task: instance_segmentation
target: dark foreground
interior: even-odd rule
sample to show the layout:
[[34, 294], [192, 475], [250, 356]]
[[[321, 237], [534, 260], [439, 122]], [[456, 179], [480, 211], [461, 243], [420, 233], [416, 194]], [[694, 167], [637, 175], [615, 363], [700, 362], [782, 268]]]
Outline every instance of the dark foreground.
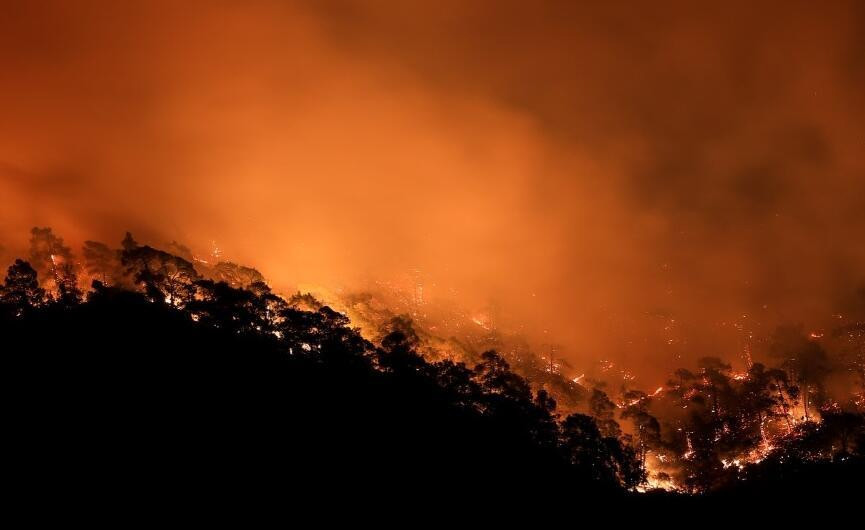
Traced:
[[[490, 501], [514, 509], [535, 505], [592, 507], [595, 500], [659, 507], [752, 497], [827, 498], [862, 491], [862, 457], [810, 465], [775, 462], [765, 472], [713, 496], [695, 499], [661, 493], [641, 495], [627, 493], [621, 482], [640, 478], [631, 455], [615, 442], [601, 437], [590, 418], [576, 415], [558, 426], [542, 396], [533, 396], [496, 356], [489, 356], [474, 370], [450, 363], [429, 364], [411, 351], [399, 335], [389, 337], [383, 348], [371, 347], [327, 308], [312, 313], [296, 312], [280, 339], [250, 327], [236, 307], [223, 304], [200, 308], [206, 322], [133, 292], [98, 287], [87, 302], [69, 306], [55, 304], [14, 315], [6, 311], [0, 323], [2, 374], [6, 406], [4, 468], [16, 502], [68, 502], [80, 509], [89, 506], [160, 506], [197, 500], [297, 504], [308, 500], [410, 507], [476, 506]], [[316, 344], [308, 352], [301, 344]]]

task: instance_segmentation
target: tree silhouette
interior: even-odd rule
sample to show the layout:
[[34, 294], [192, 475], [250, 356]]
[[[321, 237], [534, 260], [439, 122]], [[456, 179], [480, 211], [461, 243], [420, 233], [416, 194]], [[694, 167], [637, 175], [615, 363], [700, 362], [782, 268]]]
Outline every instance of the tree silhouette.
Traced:
[[[269, 469], [275, 475], [306, 483], [333, 476], [363, 489], [362, 477], [380, 476], [402, 492], [441, 482], [470, 483], [498, 494], [526, 495], [552, 490], [589, 495], [619, 495], [644, 483], [649, 452], [667, 464], [677, 483], [694, 492], [739, 491], [738, 474], [765, 485], [774, 471], [790, 477], [802, 472], [833, 478], [834, 474], [817, 464], [830, 460], [842, 468], [861, 459], [865, 444], [865, 417], [846, 404], [828, 401], [830, 357], [797, 326], [776, 332], [770, 352], [781, 360], [782, 370], [755, 363], [747, 373], [736, 373], [720, 358], [701, 358], [697, 370], [678, 369], [666, 386], [651, 395], [636, 389], [624, 390], [618, 405], [598, 386], [589, 390], [537, 363], [525, 343], [505, 357], [493, 350], [478, 354], [467, 347], [464, 359], [478, 360], [473, 366], [434, 353], [427, 332], [410, 319], [383, 310], [374, 344], [353, 327], [347, 316], [300, 292], [286, 300], [274, 293], [255, 269], [231, 263], [192, 263], [189, 250], [171, 244], [169, 252], [140, 244], [127, 232], [119, 251], [94, 241], [85, 242], [83, 270], [94, 282], [85, 302], [77, 289], [78, 266], [68, 248], [49, 228], [32, 231], [31, 251], [57, 292], [53, 298], [39, 285], [40, 273], [26, 261], [14, 261], [0, 289], [0, 334], [7, 349], [5, 372], [17, 375], [11, 392], [34, 397], [22, 409], [19, 433], [36, 433], [36, 439], [57, 439], [42, 428], [58, 418], [72, 452], [100, 469], [115, 465], [136, 466], [129, 454], [167, 475], [191, 462], [200, 484], [224, 484], [216, 475], [245, 485], [254, 481], [249, 469]], [[798, 399], [798, 382], [812, 399], [808, 415], [819, 421], [792, 421], [790, 412]], [[94, 442], [110, 435], [126, 432], [115, 451]], [[760, 454], [760, 465], [741, 464], [739, 457]], [[65, 464], [46, 456], [47, 469]], [[33, 443], [19, 443], [22, 455]], [[821, 406], [820, 417], [813, 414], [813, 404]]]
[[511, 371], [508, 363], [497, 353], [493, 351], [486, 351], [481, 356], [481, 361], [475, 368], [475, 374], [483, 390], [493, 395], [499, 395], [513, 400], [522, 402], [531, 401], [531, 390], [529, 384], [521, 377]]
[[8, 269], [3, 286], [0, 290], [0, 302], [15, 316], [20, 316], [29, 310], [40, 306], [44, 303], [46, 296], [45, 291], [39, 285], [37, 273], [29, 263], [18, 258]]
[[233, 287], [224, 282], [214, 282], [210, 280], [198, 280], [194, 282], [195, 296], [191, 297], [185, 305], [186, 310], [197, 319], [206, 324], [235, 333], [252, 333], [273, 331], [273, 324], [268, 317], [267, 299], [249, 290], [239, 289]]
[[587, 478], [591, 480], [609, 484], [617, 484], [617, 466], [596, 424], [591, 417], [580, 414], [571, 414], [562, 423], [561, 431], [562, 444], [571, 464], [582, 472], [587, 474]]
[[103, 243], [89, 240], [84, 242], [83, 251], [85, 270], [92, 278], [98, 280], [104, 285], [110, 285], [114, 282], [119, 270], [119, 253]]
[[320, 301], [315, 298], [311, 293], [303, 293], [297, 292], [290, 297], [287, 302], [288, 304], [296, 309], [306, 311], [318, 311], [323, 305]]
[[[860, 389], [860, 394], [863, 400], [863, 409], [865, 409], [865, 321], [856, 321], [840, 327], [833, 330], [833, 337], [840, 338], [845, 342], [846, 347], [844, 353], [845, 359], [849, 367], [857, 376]], [[865, 289], [862, 290], [863, 305], [865, 305]]]
[[621, 419], [630, 419], [637, 430], [636, 445], [635, 449], [639, 460], [644, 467], [648, 451], [659, 446], [661, 433], [660, 422], [648, 411], [651, 400], [648, 395], [641, 391], [632, 390], [624, 393], [623, 397], [625, 404], [620, 415]]
[[221, 281], [226, 283], [235, 288], [247, 288], [252, 284], [264, 282], [264, 278], [260, 272], [253, 268], [240, 265], [230, 262], [223, 261], [216, 264], [212, 271], [214, 281]]
[[622, 435], [620, 426], [615, 420], [615, 416], [616, 406], [609, 398], [606, 393], [594, 387], [589, 402], [589, 410], [597, 423], [600, 431], [606, 437], [610, 437], [617, 438]]
[[190, 262], [194, 260], [193, 254], [189, 247], [185, 245], [174, 240], [167, 244], [165, 250], [171, 254], [178, 257]]
[[816, 395], [818, 401], [822, 401], [823, 393], [823, 382], [830, 369], [830, 365], [825, 351], [817, 342], [807, 339], [800, 324], [796, 326], [781, 326], [774, 332], [770, 351], [773, 356], [783, 359], [782, 365], [792, 374], [792, 378], [800, 384], [805, 421], [811, 420], [809, 408], [812, 403], [812, 395]]
[[704, 357], [698, 360], [698, 365], [699, 366], [703, 391], [708, 394], [711, 401], [711, 410], [716, 420], [724, 413], [723, 403], [730, 395], [732, 391], [729, 374], [732, 366], [716, 357]]
[[142, 286], [146, 294], [151, 300], [164, 302], [170, 305], [182, 306], [190, 302], [196, 290], [195, 283], [200, 277], [193, 264], [186, 260], [163, 251], [147, 246], [139, 246], [128, 232], [122, 246], [121, 259], [125, 277], [131, 280], [133, 284]]
[[46, 277], [52, 279], [57, 291], [57, 299], [62, 305], [70, 306], [77, 303], [81, 300], [82, 294], [78, 284], [78, 279], [71, 249], [64, 245], [63, 239], [55, 235], [50, 227], [43, 228], [35, 227], [31, 230], [30, 249], [30, 261], [36, 271]]
[[139, 245], [134, 238], [130, 232], [126, 232], [124, 238], [121, 243], [121, 247], [123, 251], [127, 251], [127, 252], [135, 250]]

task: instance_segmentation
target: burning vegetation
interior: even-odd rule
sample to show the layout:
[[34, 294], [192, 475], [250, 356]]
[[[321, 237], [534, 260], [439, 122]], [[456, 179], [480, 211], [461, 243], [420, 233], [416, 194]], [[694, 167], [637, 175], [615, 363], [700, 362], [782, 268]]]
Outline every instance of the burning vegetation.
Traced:
[[[536, 480], [560, 480], [592, 492], [643, 492], [655, 490], [694, 494], [731, 492], [817, 466], [860, 466], [865, 448], [865, 316], [838, 316], [835, 329], [811, 333], [801, 326], [780, 326], [756, 347], [751, 331], [741, 353], [746, 366], [741, 371], [718, 357], [701, 357], [695, 365], [675, 370], [666, 382], [640, 389], [640, 378], [618, 364], [603, 359], [590, 366], [574, 367], [558, 357], [556, 344], [533, 348], [516, 332], [499, 326], [495, 309], [483, 314], [428, 303], [416, 271], [409, 289], [380, 284], [376, 292], [339, 292], [324, 299], [300, 291], [288, 297], [274, 293], [256, 269], [226, 261], [215, 244], [205, 257], [174, 241], [161, 249], [139, 243], [128, 232], [118, 248], [88, 240], [77, 255], [49, 228], [33, 228], [28, 257], [12, 262], [0, 291], [3, 336], [14, 359], [9, 366], [26, 374], [33, 366], [22, 346], [65, 366], [70, 360], [44, 348], [68, 340], [66, 355], [75, 355], [76, 325], [120, 327], [101, 330], [124, 342], [113, 343], [109, 366], [94, 368], [110, 378], [118, 356], [152, 353], [163, 359], [173, 348], [143, 339], [151, 347], [167, 349], [157, 355], [131, 343], [124, 314], [153, 320], [162, 340], [178, 342], [172, 333], [185, 337], [177, 358], [165, 359], [166, 366], [229, 361], [241, 368], [242, 386], [265, 374], [277, 395], [317, 365], [327, 369], [301, 385], [306, 391], [332, 392], [319, 404], [285, 406], [326, 432], [332, 432], [307, 417], [311, 409], [326, 415], [376, 414], [374, 423], [356, 428], [381, 431], [350, 439], [352, 461], [334, 460], [372, 474], [390, 458], [392, 471], [407, 460], [431, 473], [440, 468], [470, 476], [484, 472], [493, 484], [510, 472]], [[228, 406], [236, 391], [196, 381]], [[85, 391], [65, 381], [60, 386], [74, 396]], [[35, 338], [46, 331], [54, 337], [43, 342]], [[291, 436], [318, 438], [289, 429]], [[165, 373], [145, 373], [163, 382]], [[194, 362], [182, 358], [194, 349]], [[286, 389], [290, 399], [306, 400]], [[208, 358], [208, 347], [219, 354]]]

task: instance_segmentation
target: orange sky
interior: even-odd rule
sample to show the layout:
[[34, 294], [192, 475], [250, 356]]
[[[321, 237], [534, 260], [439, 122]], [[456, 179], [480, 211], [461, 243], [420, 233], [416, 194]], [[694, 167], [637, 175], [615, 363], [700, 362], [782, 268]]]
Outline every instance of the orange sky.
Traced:
[[390, 277], [419, 266], [444, 297], [452, 287], [473, 308], [495, 302], [510, 319], [528, 323], [530, 336], [555, 336], [573, 360], [611, 355], [637, 365], [659, 363], [653, 344], [623, 341], [621, 328], [654, 330], [660, 314], [674, 315], [688, 341], [686, 355], [726, 354], [716, 326], [744, 312], [760, 311], [763, 319], [820, 322], [865, 279], [865, 8], [863, 2], [620, 2], [612, 3], [425, 0], [288, 2], [170, 1], [82, 2], [3, 2], [0, 13], [0, 235], [9, 254], [23, 246], [31, 225], [52, 225], [70, 241], [96, 237], [116, 244], [127, 228], [154, 244], [175, 239], [200, 247], [215, 239], [231, 258], [257, 266], [276, 284], [352, 285], [364, 278]]

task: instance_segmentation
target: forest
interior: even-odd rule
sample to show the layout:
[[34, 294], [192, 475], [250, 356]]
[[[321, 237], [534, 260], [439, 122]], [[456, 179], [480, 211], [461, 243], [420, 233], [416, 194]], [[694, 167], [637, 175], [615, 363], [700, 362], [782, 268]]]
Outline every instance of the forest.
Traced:
[[491, 349], [468, 355], [433, 355], [409, 316], [392, 317], [375, 336], [366, 336], [344, 315], [303, 292], [285, 297], [273, 292], [257, 269], [225, 261], [200, 261], [182, 244], [172, 243], [160, 249], [137, 242], [128, 232], [118, 248], [90, 240], [76, 253], [50, 228], [32, 229], [29, 254], [11, 262], [0, 290], [0, 359], [8, 408], [6, 466], [21, 491], [74, 491], [81, 495], [115, 500], [149, 491], [180, 498], [192, 492], [218, 496], [232, 491], [267, 499], [296, 495], [445, 502], [464, 498], [581, 499], [594, 498], [685, 503], [752, 495], [814, 498], [861, 490], [865, 452], [865, 322], [846, 323], [830, 333], [842, 353], [830, 352], [798, 325], [780, 327], [771, 335], [772, 366], [754, 361], [746, 372], [735, 372], [725, 360], [706, 356], [693, 367], [675, 370], [667, 383], [652, 392], [566, 377], [538, 362]]

